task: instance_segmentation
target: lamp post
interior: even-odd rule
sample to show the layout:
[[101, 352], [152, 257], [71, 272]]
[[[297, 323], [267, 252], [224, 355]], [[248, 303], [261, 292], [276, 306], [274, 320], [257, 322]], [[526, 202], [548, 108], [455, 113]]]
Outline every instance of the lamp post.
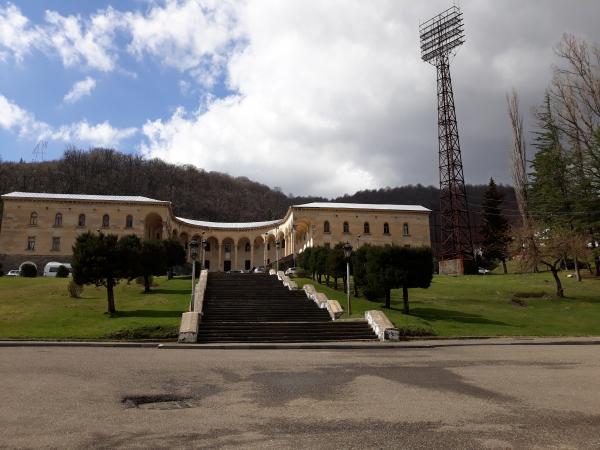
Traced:
[[196, 260], [198, 256], [198, 242], [193, 238], [189, 245], [190, 249], [190, 256], [192, 260], [192, 291], [191, 298], [190, 311], [194, 312], [194, 306], [195, 284], [195, 266]]
[[281, 241], [278, 239], [276, 242], [276, 272], [279, 272], [279, 250], [281, 245]]
[[350, 278], [350, 261], [352, 254], [353, 249], [350, 243], [347, 241], [343, 248], [344, 255], [346, 259], [347, 269], [347, 287], [346, 285], [347, 291], [347, 303], [348, 317], [350, 317], [352, 313], [351, 307]]

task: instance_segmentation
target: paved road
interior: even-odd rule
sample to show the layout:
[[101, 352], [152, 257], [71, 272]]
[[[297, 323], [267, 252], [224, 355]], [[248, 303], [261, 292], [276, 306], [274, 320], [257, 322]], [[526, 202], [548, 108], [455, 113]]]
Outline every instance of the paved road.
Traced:
[[348, 350], [185, 350], [118, 348], [0, 348], [0, 447], [107, 448], [350, 448], [600, 448], [600, 346], [543, 346], [485, 346], [424, 349]]

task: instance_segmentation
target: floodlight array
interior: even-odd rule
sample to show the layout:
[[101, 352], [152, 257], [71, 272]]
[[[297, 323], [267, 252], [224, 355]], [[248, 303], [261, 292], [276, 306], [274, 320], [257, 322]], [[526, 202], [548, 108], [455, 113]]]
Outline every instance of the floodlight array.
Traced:
[[458, 7], [454, 6], [420, 25], [421, 54], [424, 61], [429, 62], [439, 56], [444, 54], [448, 54], [454, 49], [463, 44], [465, 41], [462, 13]]

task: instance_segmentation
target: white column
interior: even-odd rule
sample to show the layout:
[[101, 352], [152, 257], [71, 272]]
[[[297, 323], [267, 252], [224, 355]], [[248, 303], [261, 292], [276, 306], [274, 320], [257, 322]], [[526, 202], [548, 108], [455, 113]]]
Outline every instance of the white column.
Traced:
[[223, 245], [219, 243], [217, 243], [218, 259], [218, 264], [217, 271], [221, 271], [222, 265], [222, 249]]

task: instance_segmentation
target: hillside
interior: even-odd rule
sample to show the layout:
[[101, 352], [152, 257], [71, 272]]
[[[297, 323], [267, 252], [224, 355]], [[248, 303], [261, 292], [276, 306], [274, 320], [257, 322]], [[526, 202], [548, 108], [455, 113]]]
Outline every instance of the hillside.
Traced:
[[[39, 163], [11, 162], [0, 162], [0, 193], [15, 191], [117, 195], [141, 195], [172, 202], [175, 214], [183, 217], [216, 221], [255, 221], [268, 220], [283, 217], [289, 205], [314, 201], [327, 201], [327, 199], [315, 197], [288, 197], [280, 191], [242, 177], [235, 177], [217, 172], [208, 172], [190, 165], [175, 165], [156, 159], [145, 159], [137, 155], [124, 154], [108, 149], [97, 149], [86, 151], [72, 149], [66, 151], [61, 159]], [[434, 210], [432, 221], [432, 235], [435, 241], [438, 221], [436, 212], [439, 208], [438, 189], [432, 186], [411, 185], [400, 187], [361, 191], [330, 200], [340, 202], [362, 203], [419, 204]], [[476, 229], [479, 223], [478, 213], [486, 185], [467, 186], [473, 225]], [[505, 207], [510, 218], [514, 217], [515, 204], [513, 188], [499, 185], [499, 189], [506, 197]]]

